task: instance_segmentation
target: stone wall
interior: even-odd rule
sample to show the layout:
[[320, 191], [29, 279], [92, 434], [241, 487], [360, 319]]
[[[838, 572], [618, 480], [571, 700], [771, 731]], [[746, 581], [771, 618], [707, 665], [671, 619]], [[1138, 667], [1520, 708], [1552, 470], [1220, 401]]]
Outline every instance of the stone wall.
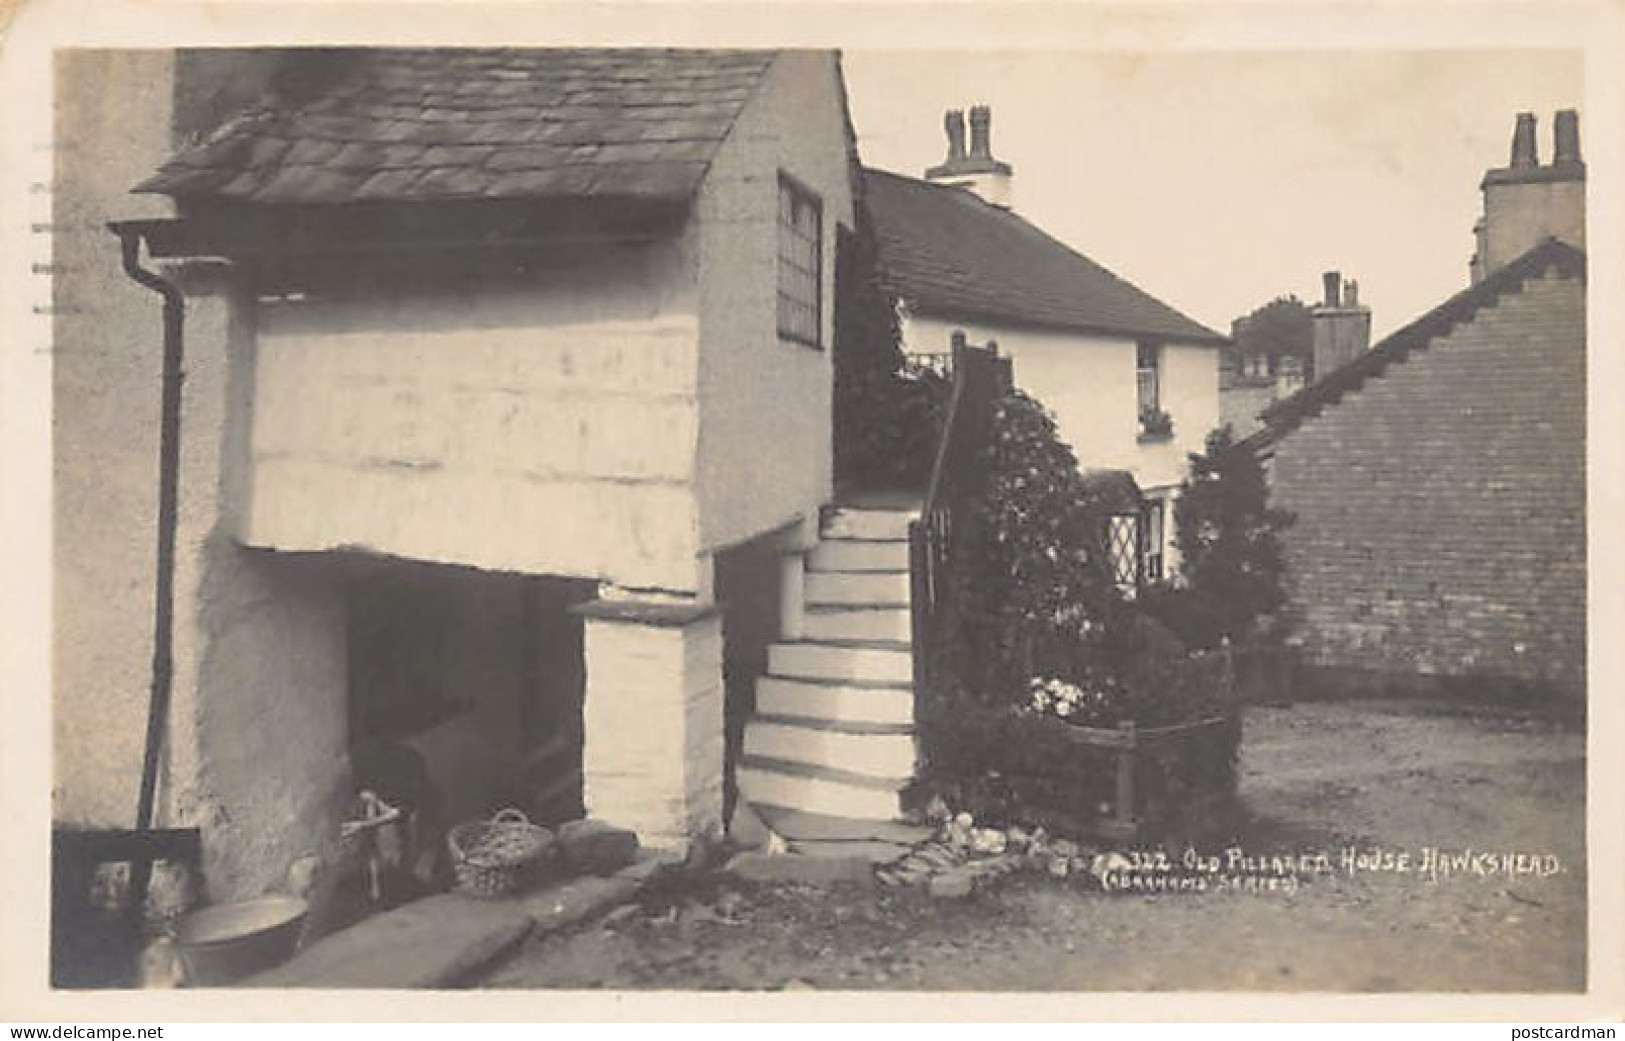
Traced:
[[1583, 282], [1551, 272], [1527, 283], [1302, 425], [1277, 444], [1271, 466], [1272, 503], [1298, 516], [1283, 538], [1292, 585], [1291, 614], [1304, 663], [1322, 669], [1353, 670], [1374, 678], [1450, 677], [1583, 691], [1585, 679], [1585, 296]]
[[1264, 382], [1240, 381], [1222, 389], [1219, 396], [1220, 408], [1220, 423], [1229, 425], [1237, 439], [1246, 437], [1260, 428], [1259, 414], [1273, 403], [1277, 397], [1275, 381]]

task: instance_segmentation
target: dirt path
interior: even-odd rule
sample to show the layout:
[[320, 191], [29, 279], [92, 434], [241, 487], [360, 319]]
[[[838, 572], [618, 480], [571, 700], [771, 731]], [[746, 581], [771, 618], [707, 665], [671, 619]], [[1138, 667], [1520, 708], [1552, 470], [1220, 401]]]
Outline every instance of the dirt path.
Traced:
[[[1246, 888], [1244, 864], [1242, 890], [1170, 893], [1106, 893], [1071, 882], [1020, 876], [967, 901], [933, 900], [917, 890], [748, 884], [723, 875], [694, 881], [679, 892], [658, 893], [602, 922], [532, 944], [487, 977], [485, 987], [816, 989], [1504, 991], [1573, 990], [1584, 987], [1584, 736], [1544, 720], [1445, 712], [1414, 704], [1336, 703], [1253, 710], [1248, 716], [1242, 777], [1249, 818], [1235, 844], [1244, 856], [1325, 854], [1269, 893]], [[1517, 873], [1476, 873], [1491, 861], [1460, 859], [1466, 853], [1539, 857], [1511, 864]], [[1454, 872], [1425, 871], [1422, 861], [1430, 847], [1454, 858]], [[1347, 870], [1345, 851], [1378, 863]], [[1203, 851], [1230, 863], [1223, 844]]]

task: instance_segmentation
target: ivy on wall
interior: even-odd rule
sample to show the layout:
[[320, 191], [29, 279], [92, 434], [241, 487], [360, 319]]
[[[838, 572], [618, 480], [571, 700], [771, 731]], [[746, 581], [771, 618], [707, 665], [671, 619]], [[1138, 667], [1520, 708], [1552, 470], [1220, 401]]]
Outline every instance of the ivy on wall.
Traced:
[[834, 350], [833, 428], [835, 476], [841, 488], [923, 488], [928, 481], [948, 390], [947, 381], [932, 371], [909, 372], [902, 349], [896, 301], [881, 279], [877, 238], [861, 198], [856, 205], [856, 229], [841, 229], [837, 239]]

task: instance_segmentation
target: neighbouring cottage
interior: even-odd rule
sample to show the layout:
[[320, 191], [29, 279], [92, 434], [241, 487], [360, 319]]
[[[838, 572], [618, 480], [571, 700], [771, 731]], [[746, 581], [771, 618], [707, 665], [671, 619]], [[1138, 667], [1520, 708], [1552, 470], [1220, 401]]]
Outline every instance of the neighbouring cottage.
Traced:
[[1187, 454], [1202, 451], [1207, 434], [1219, 424], [1218, 360], [1227, 339], [1164, 304], [1024, 219], [1012, 206], [1013, 169], [991, 154], [991, 112], [981, 105], [971, 109], [968, 147], [963, 112], [947, 113], [948, 155], [920, 179], [876, 169], [866, 170], [867, 199], [879, 238], [884, 278], [900, 300], [904, 349], [913, 358], [940, 365], [955, 330], [964, 330], [971, 341], [995, 340], [1002, 354], [1013, 359], [1015, 381], [1054, 412], [1061, 437], [1073, 447], [1085, 469], [1128, 471], [1148, 498], [1141, 543], [1143, 576], [1155, 580], [1172, 562], [1174, 533], [1168, 508], [1187, 471]]
[[[1220, 364], [1220, 419], [1239, 438], [1250, 436], [1262, 426], [1262, 414], [1274, 404], [1364, 353], [1370, 346], [1371, 310], [1360, 302], [1357, 282], [1343, 279], [1338, 271], [1324, 273], [1322, 301], [1307, 307], [1293, 297], [1283, 297], [1232, 323], [1232, 345], [1222, 353]], [[1257, 324], [1273, 327], [1258, 335]]]
[[1266, 413], [1266, 427], [1247, 442], [1267, 463], [1272, 504], [1297, 515], [1282, 539], [1291, 581], [1290, 637], [1313, 680], [1333, 689], [1515, 691], [1583, 696], [1586, 680], [1586, 283], [1583, 229], [1584, 165], [1580, 158], [1577, 114], [1558, 113], [1555, 160], [1542, 166], [1536, 158], [1533, 115], [1518, 116], [1510, 167], [1488, 171], [1471, 286]]
[[819, 509], [829, 501], [833, 243], [853, 221], [853, 147], [838, 56], [828, 51], [327, 49], [303, 51], [66, 52], [59, 66], [55, 409], [55, 820], [62, 826], [130, 826], [140, 785], [153, 649], [154, 541], [160, 541], [160, 393], [166, 348], [180, 352], [173, 569], [173, 692], [162, 724], [155, 823], [200, 827], [209, 894], [224, 900], [276, 889], [300, 857], [330, 857], [355, 796], [358, 747], [404, 741], [420, 752], [451, 821], [521, 798], [527, 771], [561, 757], [578, 805], [668, 848], [715, 835], [723, 822], [725, 629], [717, 585], [733, 583], [753, 611], [816, 542]]

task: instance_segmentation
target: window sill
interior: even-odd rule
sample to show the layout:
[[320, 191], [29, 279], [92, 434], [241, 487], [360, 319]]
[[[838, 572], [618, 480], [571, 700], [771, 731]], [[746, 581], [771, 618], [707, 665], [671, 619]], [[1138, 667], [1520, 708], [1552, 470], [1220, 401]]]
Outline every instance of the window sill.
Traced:
[[781, 343], [787, 343], [793, 346], [821, 352], [825, 349], [822, 343], [803, 337], [780, 331], [778, 335]]
[[1138, 434], [1137, 441], [1141, 444], [1154, 444], [1167, 442], [1171, 442], [1175, 436], [1171, 430], [1163, 432], [1149, 432], [1143, 431]]

